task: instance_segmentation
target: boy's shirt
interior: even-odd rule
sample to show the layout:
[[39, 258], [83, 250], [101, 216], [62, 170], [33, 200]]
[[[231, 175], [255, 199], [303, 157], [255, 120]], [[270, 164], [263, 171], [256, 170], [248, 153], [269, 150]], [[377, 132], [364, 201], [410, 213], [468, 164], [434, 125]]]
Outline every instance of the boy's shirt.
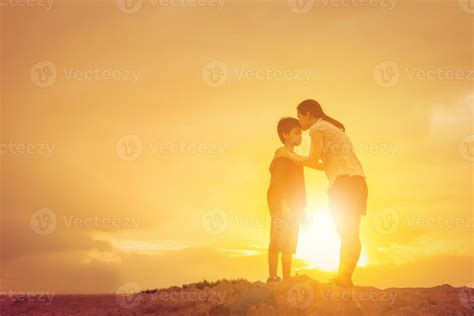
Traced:
[[271, 178], [270, 184], [267, 195], [268, 204], [271, 214], [282, 214], [287, 210], [283, 210], [285, 202], [288, 207], [292, 216], [303, 216], [306, 205], [306, 196], [303, 167], [289, 159], [285, 158], [278, 158], [273, 160], [270, 166]]

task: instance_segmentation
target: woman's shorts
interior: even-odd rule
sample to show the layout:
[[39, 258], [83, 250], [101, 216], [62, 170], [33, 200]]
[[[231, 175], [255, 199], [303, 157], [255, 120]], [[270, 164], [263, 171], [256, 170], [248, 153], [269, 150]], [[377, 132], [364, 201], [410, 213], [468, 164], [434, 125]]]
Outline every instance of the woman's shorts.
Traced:
[[333, 214], [337, 216], [358, 216], [366, 214], [368, 193], [368, 188], [364, 177], [360, 176], [339, 176], [335, 181], [333, 185], [328, 191], [329, 199], [329, 206]]

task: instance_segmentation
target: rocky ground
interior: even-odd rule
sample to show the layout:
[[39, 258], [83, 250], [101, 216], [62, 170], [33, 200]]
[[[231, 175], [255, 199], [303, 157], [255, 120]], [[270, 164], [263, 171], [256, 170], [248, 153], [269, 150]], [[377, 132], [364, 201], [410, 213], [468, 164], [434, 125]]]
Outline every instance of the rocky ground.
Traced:
[[474, 315], [474, 290], [466, 287], [456, 288], [449, 285], [443, 285], [431, 288], [390, 288], [383, 290], [372, 287], [356, 287], [349, 289], [339, 288], [329, 284], [323, 284], [305, 276], [297, 276], [290, 282], [280, 282], [267, 285], [261, 282], [252, 283], [245, 280], [221, 281], [210, 283], [206, 281], [198, 283], [165, 289], [144, 291], [132, 295], [133, 284], [125, 284], [116, 294], [106, 295], [56, 295], [49, 300], [45, 298], [2, 295], [0, 303], [0, 315], [164, 315]]

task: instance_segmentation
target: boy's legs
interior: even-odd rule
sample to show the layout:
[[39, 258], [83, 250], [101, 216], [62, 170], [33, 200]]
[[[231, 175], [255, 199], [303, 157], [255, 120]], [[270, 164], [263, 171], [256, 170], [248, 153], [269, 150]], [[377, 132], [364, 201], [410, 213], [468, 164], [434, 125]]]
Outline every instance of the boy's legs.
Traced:
[[299, 235], [299, 217], [289, 217], [285, 219], [285, 229], [284, 250], [282, 253], [282, 265], [283, 279], [288, 281], [291, 277], [292, 256], [296, 251]]
[[278, 279], [277, 273], [278, 269], [278, 264], [280, 249], [281, 248], [282, 234], [280, 220], [280, 216], [278, 215], [272, 214], [270, 236], [270, 242], [268, 251], [268, 255], [269, 281], [273, 281]]
[[[277, 277], [278, 261], [279, 256], [279, 252], [274, 251], [270, 249], [269, 248], [268, 255], [268, 260], [269, 274], [269, 278], [272, 279]], [[282, 263], [283, 261], [283, 255], [282, 257]]]

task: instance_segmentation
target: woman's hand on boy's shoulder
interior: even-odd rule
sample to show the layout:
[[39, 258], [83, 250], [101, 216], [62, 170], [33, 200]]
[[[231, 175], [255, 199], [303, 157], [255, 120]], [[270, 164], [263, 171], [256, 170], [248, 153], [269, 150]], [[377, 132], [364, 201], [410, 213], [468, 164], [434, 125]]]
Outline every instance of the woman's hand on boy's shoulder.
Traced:
[[281, 147], [275, 151], [274, 159], [281, 158], [290, 158], [289, 152], [286, 147]]

